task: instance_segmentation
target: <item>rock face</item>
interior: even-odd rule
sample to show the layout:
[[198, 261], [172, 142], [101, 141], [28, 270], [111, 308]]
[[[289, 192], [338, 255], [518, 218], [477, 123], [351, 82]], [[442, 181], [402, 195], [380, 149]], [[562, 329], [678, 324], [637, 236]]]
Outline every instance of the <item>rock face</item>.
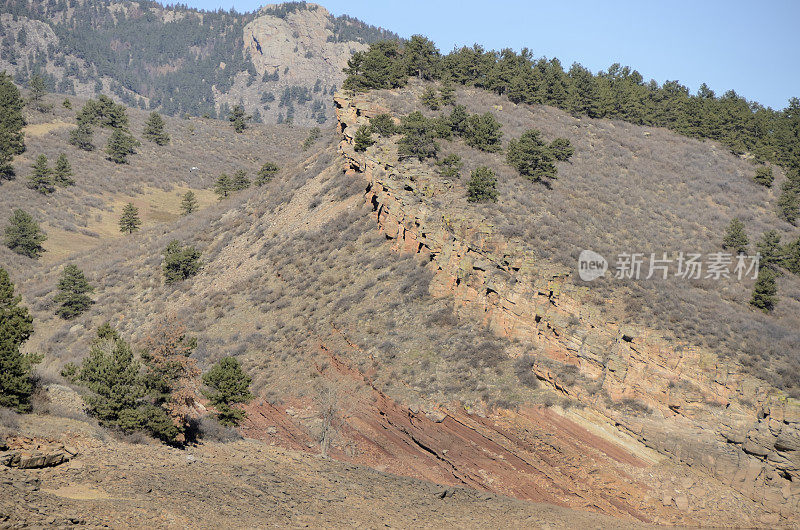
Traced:
[[0, 464], [9, 467], [23, 469], [35, 469], [56, 466], [68, 461], [78, 453], [76, 449], [61, 444], [40, 439], [16, 437], [5, 442], [6, 450], [0, 452]]
[[[353, 150], [353, 134], [368, 118], [386, 111], [378, 94], [355, 96], [339, 93], [335, 101], [345, 171], [353, 177], [365, 179], [365, 199], [372, 207], [378, 227], [398, 250], [426, 255], [435, 274], [432, 292], [454, 296], [459, 311], [480, 316], [496, 334], [536, 343], [549, 359], [576, 367], [583, 377], [594, 382], [595, 390], [567, 381], [547, 364], [533, 363], [535, 376], [607, 416], [617, 427], [674, 460], [700, 469], [787, 517], [795, 518], [800, 504], [798, 434], [800, 406], [764, 382], [746, 375], [732, 362], [702, 348], [679, 346], [650, 330], [627, 327], [605, 319], [602, 310], [584, 303], [582, 290], [568, 281], [564, 272], [512, 247], [485, 223], [461, 214], [436, 208], [425, 199], [438, 180], [426, 166], [404, 163], [401, 171], [393, 143], [383, 140], [363, 154]], [[631, 414], [622, 405], [629, 402], [652, 412], [648, 414]]]

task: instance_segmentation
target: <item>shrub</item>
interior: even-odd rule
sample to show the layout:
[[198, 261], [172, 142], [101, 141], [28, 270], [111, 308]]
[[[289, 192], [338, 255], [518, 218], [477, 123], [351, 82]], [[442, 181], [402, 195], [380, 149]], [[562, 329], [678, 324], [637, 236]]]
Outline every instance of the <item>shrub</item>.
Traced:
[[467, 197], [469, 202], [481, 202], [486, 201], [497, 202], [498, 193], [496, 187], [497, 182], [494, 171], [484, 166], [480, 166], [473, 171], [467, 188]]
[[163, 267], [164, 275], [166, 284], [170, 284], [185, 280], [197, 274], [202, 266], [199, 260], [201, 253], [192, 246], [182, 246], [178, 240], [172, 240], [165, 249]]

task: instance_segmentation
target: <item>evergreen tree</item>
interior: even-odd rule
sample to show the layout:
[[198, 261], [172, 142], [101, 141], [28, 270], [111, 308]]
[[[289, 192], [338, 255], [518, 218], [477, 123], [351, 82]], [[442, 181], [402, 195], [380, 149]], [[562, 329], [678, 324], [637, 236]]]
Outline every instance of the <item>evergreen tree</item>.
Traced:
[[455, 105], [448, 118], [449, 123], [452, 133], [462, 137], [466, 134], [467, 128], [467, 120], [469, 117], [466, 107], [463, 105]]
[[381, 137], [389, 137], [397, 133], [398, 129], [391, 115], [384, 113], [370, 118], [370, 129]]
[[51, 168], [49, 167], [46, 155], [40, 154], [32, 167], [32, 172], [27, 183], [27, 187], [45, 195], [55, 191]]
[[72, 103], [69, 98], [65, 98], [62, 103], [62, 106], [66, 109], [70, 110], [73, 108]]
[[451, 154], [436, 163], [439, 168], [439, 175], [446, 179], [452, 180], [456, 180], [460, 178], [460, 171], [463, 166], [462, 158], [456, 154]]
[[93, 139], [93, 130], [90, 123], [84, 120], [78, 120], [78, 126], [70, 132], [69, 139], [69, 143], [85, 151], [93, 151], [95, 147], [92, 141]]
[[568, 161], [574, 153], [574, 149], [568, 139], [564, 138], [556, 138], [550, 144], [549, 148], [554, 158], [559, 161]]
[[190, 190], [185, 193], [182, 198], [181, 207], [182, 213], [184, 216], [192, 213], [198, 209], [198, 203], [195, 196], [194, 192]]
[[780, 234], [775, 230], [769, 230], [763, 234], [761, 238], [756, 244], [757, 251], [760, 255], [760, 266], [766, 266], [774, 269], [782, 264], [784, 260], [783, 253], [783, 249], [780, 244], [781, 238]]
[[34, 109], [40, 112], [48, 112], [53, 107], [43, 104], [43, 98], [47, 92], [47, 88], [44, 80], [40, 75], [36, 74], [30, 78], [28, 85], [29, 89], [29, 102]]
[[722, 244], [723, 248], [733, 250], [739, 254], [746, 254], [749, 240], [746, 234], [744, 224], [739, 218], [733, 218], [726, 230]]
[[794, 225], [800, 215], [800, 196], [790, 181], [786, 181], [782, 186], [782, 190], [777, 203], [777, 213], [780, 218]]
[[507, 163], [518, 171], [520, 175], [534, 182], [542, 182], [549, 186], [549, 181], [557, 178], [557, 172], [554, 162], [555, 158], [551, 149], [541, 138], [539, 130], [531, 129], [521, 135], [520, 139], [509, 141], [507, 156]]
[[237, 169], [234, 173], [232, 180], [232, 185], [231, 187], [232, 191], [240, 191], [249, 188], [251, 183], [247, 176], [246, 172], [242, 169]]
[[123, 209], [122, 214], [119, 220], [120, 231], [124, 233], [127, 232], [129, 235], [135, 231], [138, 231], [141, 225], [141, 220], [139, 216], [139, 210], [131, 203], [127, 203]]
[[222, 200], [228, 197], [230, 193], [233, 189], [233, 182], [231, 178], [226, 174], [222, 173], [218, 178], [214, 186], [214, 191], [218, 196], [218, 200]]
[[104, 326], [99, 329], [88, 355], [77, 372], [74, 381], [86, 387], [91, 392], [84, 396], [88, 413], [97, 419], [101, 425], [127, 432], [146, 430], [155, 433], [160, 433], [167, 438], [174, 438], [178, 433], [163, 410], [153, 405], [148, 399], [148, 390], [145, 379], [141, 373], [141, 363], [136, 360], [130, 347], [110, 326]]
[[74, 173], [65, 153], [61, 153], [57, 159], [53, 172], [53, 180], [55, 184], [64, 187], [74, 185], [75, 181], [72, 177]]
[[428, 120], [421, 112], [416, 111], [403, 118], [401, 128], [403, 136], [398, 143], [398, 152], [401, 157], [415, 157], [421, 161], [427, 158], [437, 157], [439, 146], [435, 140], [436, 136], [435, 124], [432, 120]]
[[497, 203], [498, 193], [496, 188], [497, 182], [494, 171], [484, 166], [480, 166], [472, 172], [467, 188], [467, 200], [470, 202], [483, 202], [488, 201]]
[[420, 101], [423, 105], [431, 110], [439, 110], [439, 100], [436, 91], [432, 86], [428, 86], [423, 92], [420, 98]]
[[170, 284], [185, 280], [197, 274], [200, 270], [202, 266], [199, 259], [201, 254], [192, 246], [182, 246], [178, 240], [172, 240], [165, 249], [164, 256], [163, 268], [165, 279], [165, 283]]
[[107, 159], [117, 164], [126, 164], [128, 155], [136, 153], [135, 148], [141, 144], [129, 134], [120, 128], [115, 128], [112, 133], [108, 141], [106, 148]]
[[268, 183], [272, 180], [279, 170], [279, 167], [275, 163], [271, 162], [266, 162], [260, 169], [256, 176], [255, 183], [256, 186], [261, 186]]
[[33, 218], [21, 209], [17, 209], [13, 213], [10, 219], [9, 225], [5, 228], [5, 237], [4, 242], [8, 248], [17, 253], [35, 259], [39, 257], [45, 250], [41, 245], [47, 238], [47, 237]]
[[576, 62], [571, 68], [568, 74], [571, 81], [569, 87], [566, 102], [567, 110], [575, 116], [585, 115], [594, 118], [599, 117], [599, 97], [596, 79], [591, 72]]
[[498, 152], [502, 149], [501, 138], [502, 138], [501, 125], [496, 119], [492, 113], [487, 112], [481, 115], [475, 114], [471, 115], [467, 118], [463, 135], [465, 142], [470, 146], [486, 152]]
[[6, 270], [0, 266], [0, 407], [5, 407], [13, 409], [19, 412], [30, 412], [30, 397], [33, 391], [32, 367], [41, 360], [41, 356], [20, 353], [20, 347], [30, 336], [33, 332], [33, 320], [27, 308], [20, 305], [21, 297], [14, 295], [14, 287]]
[[160, 146], [168, 145], [170, 139], [169, 135], [164, 131], [165, 123], [159, 112], [153, 111], [149, 116], [145, 124], [145, 127], [142, 136], [149, 141], [153, 142]]
[[800, 235], [799, 237], [785, 246], [782, 251], [783, 259], [782, 265], [792, 273], [800, 275]]
[[440, 54], [434, 43], [422, 35], [413, 35], [410, 40], [406, 43], [403, 49], [402, 59], [405, 66], [406, 74], [416, 76], [420, 79], [432, 80], [438, 73], [438, 69], [441, 58]]
[[55, 313], [67, 321], [78, 316], [91, 306], [93, 302], [89, 294], [95, 289], [89, 284], [81, 270], [73, 264], [69, 264], [64, 269], [58, 284], [59, 293], [54, 298], [54, 302], [61, 305]]
[[235, 105], [232, 110], [228, 118], [231, 123], [233, 128], [236, 133], [242, 133], [247, 127], [247, 121], [251, 118], [245, 114], [244, 108], [240, 105]]
[[754, 179], [755, 182], [769, 188], [773, 185], [774, 178], [771, 166], [765, 165], [761, 165], [756, 168]]
[[309, 149], [321, 136], [321, 132], [319, 127], [313, 127], [304, 141], [302, 147], [304, 151]]
[[362, 152], [366, 151], [367, 148], [375, 143], [375, 140], [372, 139], [370, 127], [366, 125], [361, 125], [356, 131], [354, 138], [354, 147], [355, 151]]
[[343, 70], [348, 76], [342, 86], [346, 90], [365, 91], [371, 89], [403, 87], [407, 82], [408, 73], [401, 63], [399, 44], [395, 41], [380, 41], [372, 44], [367, 51], [354, 53], [348, 61], [348, 66]]
[[24, 137], [22, 132], [25, 122], [22, 114], [23, 102], [18, 89], [12, 81], [11, 77], [0, 71], [0, 181], [14, 179], [15, 173], [11, 163], [15, 155], [21, 154], [25, 150]]
[[766, 312], [772, 311], [778, 300], [777, 295], [776, 275], [769, 267], [763, 267], [759, 269], [757, 280], [755, 283], [750, 304], [756, 308]]
[[443, 106], [453, 106], [456, 104], [455, 91], [452, 81], [450, 77], [447, 77], [442, 80], [439, 92], [439, 100]]
[[244, 372], [238, 359], [231, 357], [224, 357], [203, 376], [203, 383], [211, 389], [203, 392], [217, 411], [217, 418], [223, 425], [236, 426], [245, 418], [245, 412], [238, 408], [233, 408], [234, 405], [249, 402], [253, 397], [249, 389], [252, 379]]

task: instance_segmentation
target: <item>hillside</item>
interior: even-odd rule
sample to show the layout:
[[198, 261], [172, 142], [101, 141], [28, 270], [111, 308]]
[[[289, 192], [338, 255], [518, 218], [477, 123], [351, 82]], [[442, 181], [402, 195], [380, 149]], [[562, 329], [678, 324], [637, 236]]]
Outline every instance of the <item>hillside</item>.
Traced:
[[0, 71], [6, 70], [23, 86], [34, 73], [44, 76], [51, 90], [87, 98], [103, 92], [112, 94], [130, 106], [157, 109], [169, 115], [225, 115], [233, 105], [243, 103], [248, 113], [269, 124], [289, 118], [296, 123], [309, 125], [330, 124], [333, 114], [329, 97], [344, 79], [342, 69], [353, 51], [365, 49], [365, 44], [383, 38], [397, 38], [393, 33], [371, 26], [348, 16], [333, 17], [321, 6], [299, 2], [268, 6], [255, 13], [195, 10], [180, 6], [166, 7], [154, 2], [83, 0], [67, 3], [55, 3], [6, 0], [0, 4]]
[[[502, 159], [453, 141], [442, 142], [442, 151], [461, 153], [465, 175], [480, 163], [498, 171], [500, 197], [496, 205], [467, 203], [464, 178], [445, 182], [430, 163], [397, 159], [397, 137], [381, 138], [363, 154], [352, 150], [353, 132], [371, 116], [386, 111], [398, 118], [414, 108], [426, 83], [413, 83], [403, 90], [336, 96], [339, 124], [305, 153], [300, 146], [307, 131], [286, 126], [256, 125], [237, 135], [225, 121], [167, 119], [168, 147], [144, 144], [124, 167], [107, 162], [101, 152], [84, 153], [65, 142], [76, 110], [29, 116], [26, 154], [16, 160], [18, 180], [3, 184], [5, 205], [33, 210], [52, 236], [39, 262], [0, 250], [13, 279], [34, 314], [36, 331], [25, 349], [46, 354], [38, 370], [47, 386], [39, 412], [88, 421], [78, 408], [61, 405], [62, 366], [85, 357], [96, 328], [107, 320], [137, 347], [163, 315], [175, 315], [199, 340], [194, 356], [204, 370], [224, 355], [237, 356], [253, 376], [253, 400], [242, 434], [293, 451], [318, 453], [324, 439], [333, 458], [396, 474], [612, 516], [627, 522], [682, 524], [790, 524], [796, 516], [797, 493], [792, 482], [797, 451], [768, 431], [782, 425], [784, 438], [796, 430], [797, 408], [771, 385], [747, 375], [736, 359], [710, 350], [696, 334], [677, 339], [670, 330], [626, 309], [629, 296], [626, 285], [582, 285], [570, 277], [581, 234], [607, 234], [595, 248], [605, 253], [637, 243], [638, 236], [610, 223], [622, 200], [613, 185], [624, 168], [641, 186], [623, 199], [634, 213], [664, 194], [664, 218], [643, 224], [652, 249], [693, 236], [703, 248], [712, 248], [731, 208], [753, 208], [752, 227], [766, 222], [766, 212], [741, 201], [740, 193], [764, 201], [748, 179], [751, 166], [712, 143], [686, 139], [667, 131], [602, 120], [577, 120], [554, 108], [519, 106], [479, 91], [459, 89], [455, 97], [473, 112], [494, 111], [510, 138], [526, 127], [539, 126], [547, 137], [566, 135], [577, 149], [571, 164], [559, 164], [560, 178], [552, 190], [524, 181], [504, 167]], [[45, 197], [24, 188], [25, 168], [40, 151], [52, 156], [63, 150], [74, 162], [77, 185]], [[55, 282], [66, 263], [78, 263], [95, 289], [93, 306], [76, 320], [65, 321], [54, 314]], [[251, 174], [267, 159], [283, 167], [270, 184], [240, 192], [223, 201], [210, 200], [208, 189], [218, 172], [244, 168]], [[693, 219], [676, 208], [691, 207], [697, 191], [658, 187], [685, 160], [707, 161], [690, 168], [702, 187], [730, 183], [712, 204], [724, 214], [706, 210]], [[174, 286], [161, 279], [162, 252], [172, 238], [199, 248], [204, 266], [197, 276]], [[118, 206], [131, 199], [143, 206], [144, 230], [127, 236], [99, 226], [116, 221]], [[204, 207], [187, 217], [177, 216], [180, 191], [194, 188]], [[224, 445], [199, 449], [226, 459], [251, 458], [256, 444], [243, 451]], [[146, 113], [130, 109], [131, 129], [138, 137]], [[576, 216], [589, 202], [596, 218], [591, 224]], [[99, 237], [71, 232], [84, 219]], [[790, 329], [790, 315], [769, 320]], [[54, 470], [55, 491], [68, 478]], [[549, 228], [563, 222], [570, 230], [549, 234]], [[660, 149], [646, 149], [637, 142], [656, 142]], [[747, 311], [734, 298], [731, 311]], [[552, 216], [560, 223], [533, 222]]]

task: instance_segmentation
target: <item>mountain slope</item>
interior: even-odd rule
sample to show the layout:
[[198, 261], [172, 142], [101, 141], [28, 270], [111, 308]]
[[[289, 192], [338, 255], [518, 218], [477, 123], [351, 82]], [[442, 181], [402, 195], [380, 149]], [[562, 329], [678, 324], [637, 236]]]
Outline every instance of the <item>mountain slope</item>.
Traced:
[[[334, 17], [320, 6], [298, 2], [269, 6], [256, 13], [206, 12], [175, 6], [168, 8], [154, 2], [82, 0], [68, 3], [54, 3], [5, 0], [0, 6], [0, 69], [12, 73], [19, 84], [25, 84], [32, 74], [43, 74], [51, 90], [88, 97], [104, 91], [112, 93], [130, 106], [157, 108], [170, 115], [225, 115], [231, 106], [244, 102], [249, 113], [257, 113], [265, 122], [273, 123], [289, 114], [297, 124], [320, 124], [333, 117], [328, 97], [343, 81], [342, 69], [351, 53], [380, 38], [397, 38], [393, 34], [346, 16]], [[288, 88], [292, 101], [280, 100]]]

